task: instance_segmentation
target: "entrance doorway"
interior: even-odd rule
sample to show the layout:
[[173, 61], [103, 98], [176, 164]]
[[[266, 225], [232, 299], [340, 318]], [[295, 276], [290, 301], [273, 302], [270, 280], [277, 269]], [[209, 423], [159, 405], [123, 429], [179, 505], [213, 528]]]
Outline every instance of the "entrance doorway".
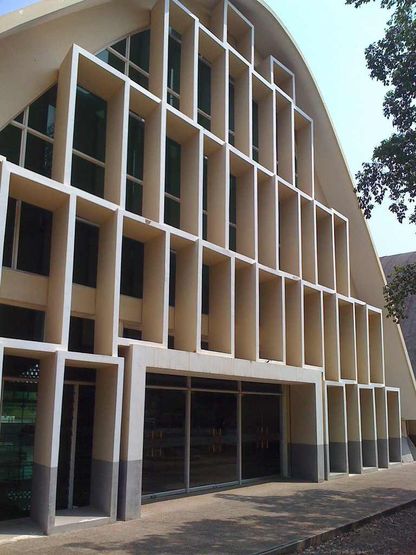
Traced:
[[[74, 369], [66, 368], [65, 373], [65, 379], [62, 404], [60, 443], [58, 465], [57, 488], [56, 509], [60, 510], [86, 506], [90, 505], [90, 492], [94, 414], [95, 396], [95, 380], [87, 383], [70, 379]], [[88, 369], [88, 374], [91, 378], [91, 371]]]

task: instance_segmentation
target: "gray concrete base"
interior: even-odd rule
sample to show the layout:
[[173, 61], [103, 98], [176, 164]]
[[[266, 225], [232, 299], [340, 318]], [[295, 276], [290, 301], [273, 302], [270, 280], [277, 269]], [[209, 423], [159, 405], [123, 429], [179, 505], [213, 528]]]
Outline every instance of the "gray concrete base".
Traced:
[[[400, 450], [400, 438], [392, 438], [389, 440], [391, 447], [391, 461], [396, 462], [397, 460], [401, 460], [403, 462], [412, 462], [416, 460], [416, 449], [412, 441], [408, 437], [404, 436], [401, 439], [401, 452]], [[401, 458], [399, 459], [399, 454], [401, 453]]]
[[330, 441], [329, 446], [329, 459], [330, 473], [348, 473], [347, 449], [347, 445], [343, 442], [334, 442]]
[[137, 460], [135, 461], [120, 461], [119, 483], [118, 504], [118, 518], [122, 520], [131, 520], [140, 517], [141, 498], [142, 461]]
[[291, 471], [292, 477], [309, 481], [320, 482], [325, 479], [324, 472], [324, 445], [300, 444], [290, 444], [289, 447], [291, 455]]
[[362, 439], [362, 445], [363, 467], [378, 467], [377, 456], [377, 445], [375, 440], [368, 440]]
[[389, 460], [388, 439], [378, 438], [377, 441], [378, 460], [378, 464], [379, 468], [388, 468], [389, 464]]
[[55, 521], [56, 492], [57, 480], [57, 468], [48, 467], [37, 463], [33, 463], [32, 488], [31, 517], [41, 528], [44, 533], [48, 534], [50, 530], [54, 527]]
[[91, 484], [91, 491], [90, 502], [91, 506], [97, 509], [106, 515], [114, 519], [116, 518], [117, 504], [117, 489], [119, 469], [119, 463], [92, 459]]
[[362, 473], [362, 462], [361, 441], [348, 441], [348, 453], [349, 469], [349, 473], [354, 474], [358, 474]]

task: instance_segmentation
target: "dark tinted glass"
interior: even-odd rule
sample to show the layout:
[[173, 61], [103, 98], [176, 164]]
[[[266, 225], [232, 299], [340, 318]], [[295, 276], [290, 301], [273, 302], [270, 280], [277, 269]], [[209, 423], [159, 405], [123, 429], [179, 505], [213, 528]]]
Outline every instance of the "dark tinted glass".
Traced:
[[129, 117], [128, 144], [127, 167], [127, 174], [138, 179], [142, 180], [143, 178], [144, 143], [144, 122], [131, 115]]
[[256, 382], [250, 382], [242, 381], [242, 391], [251, 392], [274, 393], [281, 393], [281, 385], [279, 384], [264, 383]]
[[178, 97], [168, 92], [167, 97], [167, 101], [170, 105], [179, 110], [180, 106], [180, 102]]
[[174, 91], [179, 94], [180, 92], [180, 75], [181, 53], [181, 43], [176, 40], [170, 36], [169, 38], [168, 55], [168, 87]]
[[208, 194], [207, 190], [208, 186], [208, 158], [205, 156], [203, 159], [203, 210], [207, 210], [208, 206], [208, 199], [207, 194]]
[[229, 249], [235, 252], [236, 250], [236, 243], [237, 239], [236, 234], [236, 227], [231, 225], [229, 227]]
[[145, 71], [149, 73], [149, 58], [150, 36], [150, 30], [146, 30], [131, 36], [130, 41], [130, 60], [136, 65]]
[[69, 338], [68, 349], [71, 351], [89, 353], [94, 353], [94, 320], [75, 317], [71, 316], [70, 321]]
[[229, 81], [229, 130], [231, 131], [235, 131], [235, 98], [234, 83], [231, 81]]
[[176, 286], [176, 254], [174, 251], [170, 251], [170, 266], [169, 289], [169, 305], [173, 307], [175, 306]]
[[167, 224], [180, 229], [180, 203], [170, 198], [166, 197], [165, 198], [164, 220], [166, 224]]
[[29, 133], [28, 132], [26, 142], [25, 165], [26, 168], [47, 177], [51, 177], [53, 149], [53, 144]]
[[144, 244], [140, 242], [123, 236], [122, 245], [122, 255], [121, 278], [121, 294], [138, 298], [143, 298], [143, 280], [144, 258]]
[[279, 397], [274, 397], [258, 395], [247, 395], [242, 397], [242, 475], [243, 479], [255, 478], [279, 474], [280, 470], [280, 421], [279, 414], [280, 410], [279, 405], [280, 401]]
[[16, 199], [9, 197], [8, 202], [6, 221], [5, 237], [4, 242], [3, 262], [3, 266], [11, 267], [12, 263], [13, 247], [14, 233], [16, 210]]
[[90, 502], [92, 449], [93, 443], [94, 418], [95, 398], [95, 387], [91, 385], [83, 385], [79, 386], [78, 403], [77, 428], [74, 469], [73, 504], [78, 507], [88, 506]]
[[259, 128], [258, 109], [258, 105], [257, 103], [253, 101], [252, 106], [252, 136], [253, 146], [257, 147], [258, 149], [259, 145]]
[[204, 213], [202, 217], [203, 233], [203, 239], [206, 240], [207, 240], [208, 219], [206, 213]]
[[131, 80], [143, 87], [147, 89], [149, 88], [149, 78], [145, 75], [130, 65], [129, 67], [129, 71], [128, 73]]
[[69, 367], [65, 367], [65, 380], [72, 381], [88, 382], [93, 383], [96, 381], [96, 370], [92, 368]]
[[56, 107], [57, 88], [55, 85], [30, 105], [29, 110], [28, 126], [52, 138], [54, 134]]
[[211, 68], [206, 62], [199, 58], [198, 67], [198, 108], [204, 112], [209, 115], [211, 114]]
[[238, 389], [238, 382], [231, 380], [214, 379], [208, 378], [201, 378], [197, 377], [191, 379], [191, 388], [202, 389], [226, 390], [237, 391]]
[[205, 116], [201, 113], [199, 111], [198, 116], [198, 124], [208, 130], [211, 130], [211, 121], [209, 117]]
[[124, 56], [126, 55], [126, 39], [123, 39], [119, 41], [110, 47], [119, 53]]
[[165, 191], [178, 198], [180, 198], [181, 161], [181, 145], [172, 140], [167, 137], [166, 144], [166, 156], [165, 179]]
[[185, 431], [186, 391], [146, 389], [143, 458], [142, 493], [147, 494], [170, 491], [184, 488], [185, 460]]
[[125, 61], [124, 61], [114, 54], [108, 50], [103, 50], [103, 51], [97, 54], [97, 57], [114, 68], [123, 73], [124, 73], [125, 69]]
[[102, 198], [104, 197], [104, 168], [82, 158], [76, 155], [73, 155], [72, 160], [72, 174], [71, 179], [72, 185], [78, 188]]
[[19, 164], [20, 156], [21, 134], [21, 130], [13, 125], [7, 125], [0, 133], [0, 154], [6, 157], [11, 163]]
[[138, 215], [142, 215], [143, 193], [143, 188], [141, 184], [128, 179], [126, 181], [126, 210], [127, 210]]
[[168, 374], [146, 373], [146, 386], [155, 386], [178, 387], [187, 387], [187, 380], [186, 376], [172, 375]]
[[51, 237], [53, 215], [51, 212], [36, 206], [22, 202], [21, 209], [18, 255], [17, 265], [18, 269], [43, 275], [49, 275], [50, 259]]
[[202, 270], [202, 313], [205, 314], [209, 314], [209, 266], [205, 265], [203, 265]]
[[105, 161], [106, 127], [106, 119], [107, 105], [106, 101], [93, 94], [78, 85], [77, 89], [75, 115], [74, 134], [74, 143], [73, 145], [75, 149], [101, 161]]
[[123, 337], [125, 338], [137, 340], [141, 340], [142, 338], [142, 334], [141, 330], [131, 329], [133, 328], [125, 328], [127, 327], [123, 328]]
[[3, 362], [3, 377], [20, 378], [25, 378], [36, 381], [39, 379], [40, 365], [39, 360], [35, 359], [5, 355]]
[[4, 337], [35, 341], [43, 341], [44, 323], [45, 312], [2, 304], [0, 304], [0, 337]]
[[237, 222], [237, 179], [234, 175], [230, 175], [230, 179], [229, 208], [229, 219], [230, 223], [236, 224]]
[[96, 287], [98, 254], [99, 234], [99, 228], [95, 226], [79, 220], [77, 220], [75, 230], [74, 258], [73, 277], [73, 282], [91, 287]]
[[168, 335], [168, 349], [174, 349], [175, 347], [175, 337], [172, 335]]
[[190, 467], [190, 486], [196, 486], [237, 481], [237, 395], [220, 393], [200, 392], [192, 392], [191, 414]]
[[14, 121], [16, 121], [20, 123], [23, 123], [24, 113], [25, 112], [21, 112], [21, 113], [17, 115], [14, 119]]

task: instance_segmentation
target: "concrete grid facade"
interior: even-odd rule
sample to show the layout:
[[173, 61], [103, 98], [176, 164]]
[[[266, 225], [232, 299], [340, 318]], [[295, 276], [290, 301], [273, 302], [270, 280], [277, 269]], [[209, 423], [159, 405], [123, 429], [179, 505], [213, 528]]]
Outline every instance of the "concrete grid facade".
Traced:
[[[149, 68], [143, 73], [148, 89], [129, 78], [129, 52], [120, 57], [120, 71], [75, 43], [58, 66], [56, 114], [53, 137], [48, 139], [52, 151], [51, 178], [30, 170], [24, 156], [30, 131], [30, 111], [13, 125], [23, 131], [19, 162], [1, 159], [0, 204], [0, 237], [6, 237], [8, 198], [52, 212], [49, 274], [41, 275], [5, 266], [1, 267], [0, 304], [44, 312], [42, 338], [1, 337], [3, 373], [9, 356], [39, 360], [31, 494], [31, 516], [48, 532], [76, 521], [69, 512], [56, 511], [65, 373], [96, 371], [89, 504], [99, 519], [134, 518], [140, 515], [146, 390], [146, 376], [150, 373], [237, 381], [241, 399], [245, 381], [280, 385], [279, 465], [281, 478], [293, 477], [319, 481], [339, 474], [360, 473], [401, 461], [401, 416], [399, 388], [386, 385], [382, 310], [356, 297], [351, 279], [349, 219], [326, 202], [315, 180], [314, 122], [297, 103], [297, 76], [279, 60], [279, 51], [258, 52], [255, 38], [262, 30], [228, 0], [219, 2], [211, 12], [191, 4], [186, 7], [175, 0], [160, 0], [137, 11], [135, 31], [121, 34], [118, 40], [150, 29]], [[105, 154], [98, 166], [104, 177], [101, 197], [73, 185], [77, 90], [78, 86], [106, 102]], [[141, 186], [141, 215], [125, 208], [130, 113], [144, 123], [143, 173], [135, 182]], [[77, 220], [90, 223], [99, 229], [95, 287], [73, 283]], [[178, 227], [166, 223], [166, 152], [167, 138], [181, 148]], [[120, 295], [126, 238], [142, 244], [142, 296]], [[181, 37], [180, 87], [174, 102], [168, 102], [170, 36]], [[94, 322], [91, 353], [70, 350], [70, 336], [75, 317]], [[201, 114], [198, 80], [201, 59], [210, 67], [211, 81], [209, 127], [199, 124]], [[236, 483], [244, 483], [241, 458], [241, 401], [238, 402]], [[192, 489], [189, 477], [190, 428], [186, 430], [184, 493]], [[101, 43], [116, 58], [110, 42]], [[171, 253], [176, 253], [173, 273]]]

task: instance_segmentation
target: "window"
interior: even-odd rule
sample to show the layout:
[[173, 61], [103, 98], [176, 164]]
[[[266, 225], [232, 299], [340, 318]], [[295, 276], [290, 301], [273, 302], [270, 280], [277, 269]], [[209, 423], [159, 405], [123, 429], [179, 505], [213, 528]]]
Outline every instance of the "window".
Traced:
[[167, 96], [167, 102], [178, 110], [180, 106], [180, 76], [181, 54], [181, 35], [171, 28], [170, 27], [168, 50], [168, 73]]
[[91, 319], [82, 318], [71, 316], [70, 320], [69, 339], [68, 350], [77, 352], [90, 353], [94, 353], [94, 340], [95, 322]]
[[202, 217], [203, 233], [203, 239], [207, 241], [208, 221], [208, 212], [207, 214], [208, 206], [208, 198], [207, 200], [208, 192], [207, 190], [208, 186], [208, 158], [204, 155], [203, 162], [203, 213]]
[[137, 298], [143, 298], [143, 283], [144, 261], [144, 244], [140, 242], [123, 236], [122, 245], [121, 281], [121, 286], [120, 290], [121, 294]]
[[92, 287], [96, 287], [97, 277], [98, 252], [99, 240], [99, 227], [93, 224], [77, 219], [75, 230], [74, 258], [73, 277], [73, 282], [82, 285]]
[[253, 101], [252, 106], [252, 144], [253, 142], [252, 149], [252, 157], [257, 163], [259, 160], [259, 108], [257, 103]]
[[234, 146], [235, 143], [235, 96], [234, 81], [230, 77], [229, 84], [229, 143]]
[[230, 178], [229, 205], [229, 249], [236, 252], [237, 223], [237, 180], [236, 176], [230, 174]]
[[123, 327], [123, 337], [126, 338], [136, 340], [141, 340], [142, 338], [142, 332], [141, 330], [127, 327]]
[[142, 214], [143, 182], [144, 143], [144, 120], [130, 111], [129, 119], [128, 138], [127, 167], [126, 198], [126, 210], [134, 213], [140, 215]]
[[176, 253], [171, 250], [170, 253], [170, 267], [169, 290], [169, 306], [173, 307], [175, 306], [176, 288]]
[[149, 88], [150, 29], [147, 29], [130, 36], [116, 43], [97, 54], [97, 57], [119, 71], [129, 76], [133, 81], [147, 89]]
[[209, 266], [204, 264], [202, 268], [202, 314], [209, 315]]
[[41, 311], [3, 304], [0, 304], [0, 337], [5, 337], [9, 338], [33, 341], [43, 341], [44, 329], [44, 323], [45, 313]]
[[15, 269], [47, 276], [49, 273], [51, 240], [52, 222], [53, 216], [51, 212], [36, 206], [9, 197], [6, 221], [5, 246], [3, 260], [3, 265]]
[[47, 177], [51, 177], [52, 165], [53, 142], [56, 110], [56, 101], [57, 87], [54, 86], [37, 99], [0, 132], [0, 154], [4, 155], [11, 162], [22, 166]]
[[206, 129], [211, 130], [211, 68], [208, 62], [200, 56], [198, 63], [198, 123]]
[[72, 169], [72, 185], [100, 197], [104, 197], [104, 180], [105, 158], [106, 134], [107, 104], [104, 100], [79, 86], [78, 85], [76, 98]]
[[166, 156], [165, 179], [165, 202], [164, 219], [166, 224], [179, 228], [180, 226], [180, 188], [181, 166], [181, 145], [172, 140], [167, 137], [166, 146]]

